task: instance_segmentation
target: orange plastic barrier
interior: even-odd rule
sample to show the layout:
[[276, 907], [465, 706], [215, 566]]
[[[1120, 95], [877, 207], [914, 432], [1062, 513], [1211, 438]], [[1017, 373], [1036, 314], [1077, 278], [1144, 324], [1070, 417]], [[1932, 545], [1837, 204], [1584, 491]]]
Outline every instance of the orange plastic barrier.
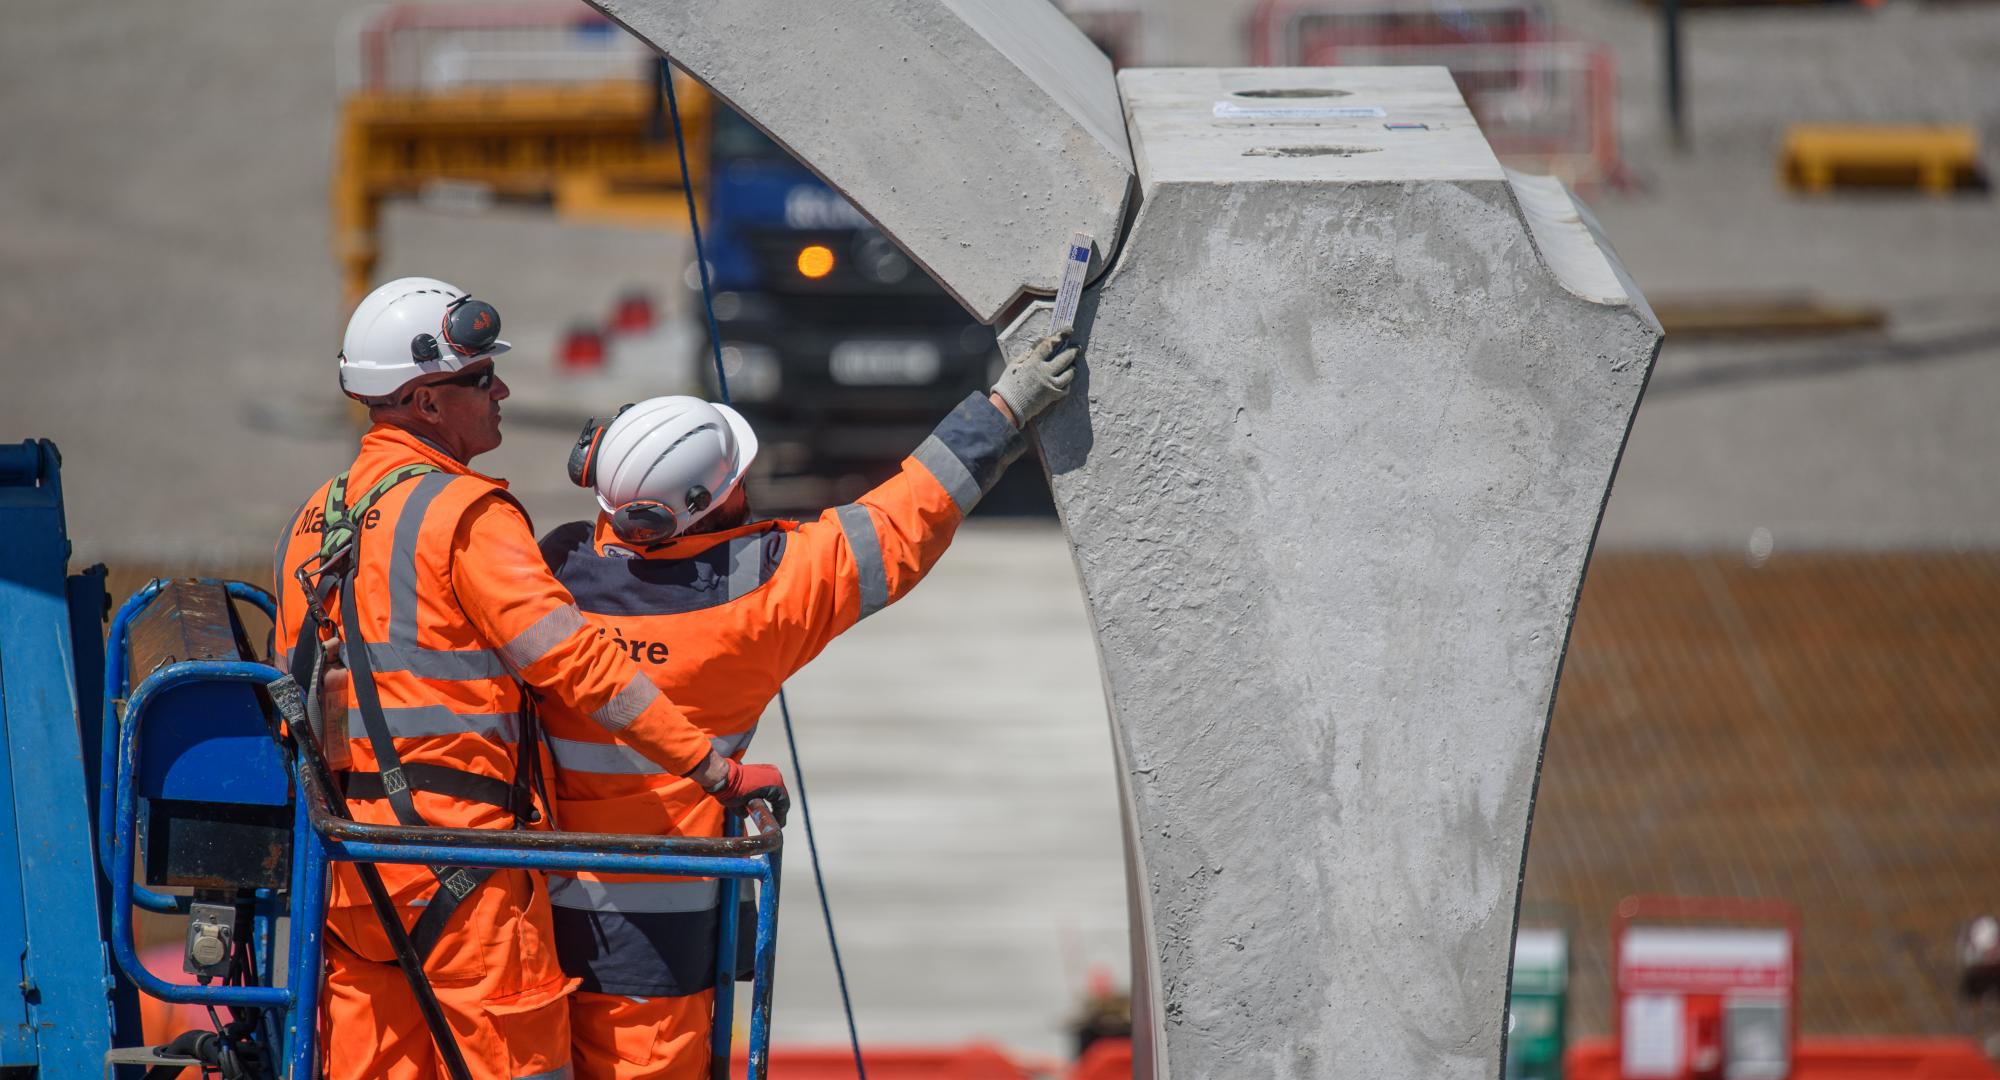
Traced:
[[[1806, 1038], [1799, 1041], [1790, 1080], [2000, 1080], [2000, 1073], [1971, 1040], [1954, 1038]], [[1610, 1038], [1574, 1040], [1565, 1055], [1563, 1076], [1568, 1080], [1621, 1080], [1617, 1047]]]
[[[975, 1043], [957, 1047], [863, 1047], [863, 1058], [870, 1080], [1033, 1080], [1041, 1074], [1018, 1064], [1012, 1057], [994, 1046]], [[848, 1047], [812, 1048], [791, 1048], [780, 1046], [771, 1049], [771, 1080], [851, 1080], [855, 1074], [853, 1054]], [[740, 1047], [732, 1064], [732, 1075], [739, 1078], [747, 1076], [746, 1060]]]

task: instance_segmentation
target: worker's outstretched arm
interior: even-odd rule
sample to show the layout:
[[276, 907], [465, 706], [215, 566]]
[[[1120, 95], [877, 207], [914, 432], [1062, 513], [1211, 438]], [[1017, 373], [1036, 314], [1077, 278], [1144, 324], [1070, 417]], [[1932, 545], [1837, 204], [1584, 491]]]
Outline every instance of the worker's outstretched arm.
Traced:
[[990, 395], [971, 395], [953, 410], [904, 463], [898, 474], [851, 504], [829, 510], [797, 530], [790, 542], [802, 546], [803, 553], [787, 555], [786, 564], [806, 570], [804, 585], [778, 591], [788, 607], [780, 616], [801, 632], [792, 668], [803, 666], [836, 635], [908, 593], [949, 546], [959, 524], [1026, 446], [1019, 428], [1068, 393], [1079, 349], [1051, 336], [1007, 367]]
[[655, 763], [678, 774], [692, 775], [706, 786], [720, 782], [709, 741], [633, 662], [580, 614], [571, 595], [546, 567], [523, 513], [505, 499], [490, 496], [479, 500], [461, 521], [455, 539], [452, 576], [459, 602], [475, 626], [494, 644], [521, 679], [591, 717]]

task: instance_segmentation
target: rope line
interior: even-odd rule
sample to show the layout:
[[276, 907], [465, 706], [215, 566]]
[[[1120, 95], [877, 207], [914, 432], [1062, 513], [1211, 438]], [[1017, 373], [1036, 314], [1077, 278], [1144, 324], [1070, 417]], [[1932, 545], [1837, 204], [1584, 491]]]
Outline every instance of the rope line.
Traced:
[[[858, 1078], [867, 1080], [857, 1028], [816, 841], [804, 777], [785, 690], [781, 686], [778, 697], [809, 853]], [[731, 403], [726, 372], [722, 358], [718, 326], [714, 310], [709, 271], [690, 175], [681, 119], [673, 83], [671, 64], [664, 60], [659, 66], [675, 137], [709, 336], [720, 397], [725, 405]]]

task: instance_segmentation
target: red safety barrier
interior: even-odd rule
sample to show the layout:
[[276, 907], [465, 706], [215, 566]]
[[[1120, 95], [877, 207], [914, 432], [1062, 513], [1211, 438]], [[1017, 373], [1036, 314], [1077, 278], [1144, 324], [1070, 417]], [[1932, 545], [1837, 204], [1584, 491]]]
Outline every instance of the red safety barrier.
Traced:
[[[863, 1058], [870, 1080], [1032, 1080], [1045, 1074], [1025, 1066], [998, 1048], [987, 1044], [973, 1043], [958, 1047], [863, 1047]], [[853, 1052], [847, 1047], [794, 1048], [779, 1046], [770, 1050], [772, 1080], [851, 1080], [855, 1075]], [[747, 1077], [747, 1062], [740, 1047], [732, 1064], [732, 1076]]]
[[1248, 33], [1255, 64], [1316, 67], [1434, 65], [1448, 68], [1495, 153], [1513, 165], [1555, 175], [1573, 185], [1621, 185], [1627, 181], [1618, 148], [1615, 56], [1608, 47], [1567, 36], [1557, 29], [1538, 0], [1469, 0], [1444, 8], [1414, 0], [1263, 0], [1251, 15]]
[[481, 0], [477, 2], [391, 3], [367, 11], [349, 22], [336, 58], [337, 75], [343, 91], [423, 90], [470, 84], [652, 79], [652, 53], [635, 38], [617, 29], [607, 18], [575, 0]]
[[[2000, 1080], [2000, 1072], [1972, 1040], [1948, 1038], [1839, 1038], [1817, 1037], [1801, 1039], [1796, 1048], [1789, 1080]], [[1618, 1047], [1611, 1037], [1574, 1040], [1564, 1055], [1564, 1080], [1621, 1080]]]

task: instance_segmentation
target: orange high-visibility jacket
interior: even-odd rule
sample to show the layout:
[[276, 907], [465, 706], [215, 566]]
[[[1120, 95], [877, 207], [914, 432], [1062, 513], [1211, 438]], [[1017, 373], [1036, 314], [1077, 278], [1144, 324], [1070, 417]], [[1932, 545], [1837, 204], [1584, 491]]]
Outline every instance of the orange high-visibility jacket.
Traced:
[[[402, 481], [381, 497], [359, 522], [359, 557], [352, 584], [360, 627], [341, 627], [344, 649], [366, 648], [393, 745], [412, 775], [415, 806], [428, 825], [508, 829], [517, 819], [509, 807], [423, 790], [417, 767], [427, 766], [514, 781], [526, 682], [606, 732], [615, 731], [654, 766], [675, 774], [692, 769], [710, 752], [708, 740], [601, 630], [588, 624], [539, 556], [528, 519], [501, 481], [481, 475], [408, 432], [380, 424], [366, 433], [348, 478], [352, 498], [401, 466], [425, 462], [442, 470]], [[502, 871], [473, 892], [447, 925], [472, 934], [474, 941], [440, 942], [429, 969], [434, 981], [487, 980], [497, 971], [514, 970], [517, 992], [558, 977], [548, 946], [541, 884], [532, 874]], [[301, 632], [311, 633], [304, 596], [291, 571], [317, 554], [329, 481], [307, 501], [277, 545], [276, 663], [288, 669]], [[330, 884], [329, 924], [348, 946], [371, 961], [394, 959], [351, 866], [337, 863]], [[414, 918], [438, 886], [426, 867], [383, 865], [379, 870], [394, 900]], [[351, 686], [347, 694], [349, 746], [357, 779], [378, 767]], [[395, 823], [388, 799], [349, 797], [348, 808], [358, 822]]]
[[[543, 555], [591, 620], [600, 624], [725, 755], [741, 758], [763, 711], [788, 677], [818, 654], [832, 638], [911, 590], [948, 546], [960, 522], [1025, 445], [1014, 425], [983, 395], [973, 395], [957, 407], [904, 463], [899, 473], [852, 504], [830, 509], [813, 522], [765, 521], [725, 531], [676, 539], [640, 552], [620, 543], [605, 518], [558, 527], [542, 540]], [[711, 987], [718, 882], [614, 875], [550, 875], [558, 944], [567, 974], [583, 978], [582, 991], [641, 996], [681, 996]], [[574, 710], [553, 704], [544, 714], [560, 825], [569, 830], [715, 836], [722, 832], [722, 809], [692, 782], [666, 772]]]

